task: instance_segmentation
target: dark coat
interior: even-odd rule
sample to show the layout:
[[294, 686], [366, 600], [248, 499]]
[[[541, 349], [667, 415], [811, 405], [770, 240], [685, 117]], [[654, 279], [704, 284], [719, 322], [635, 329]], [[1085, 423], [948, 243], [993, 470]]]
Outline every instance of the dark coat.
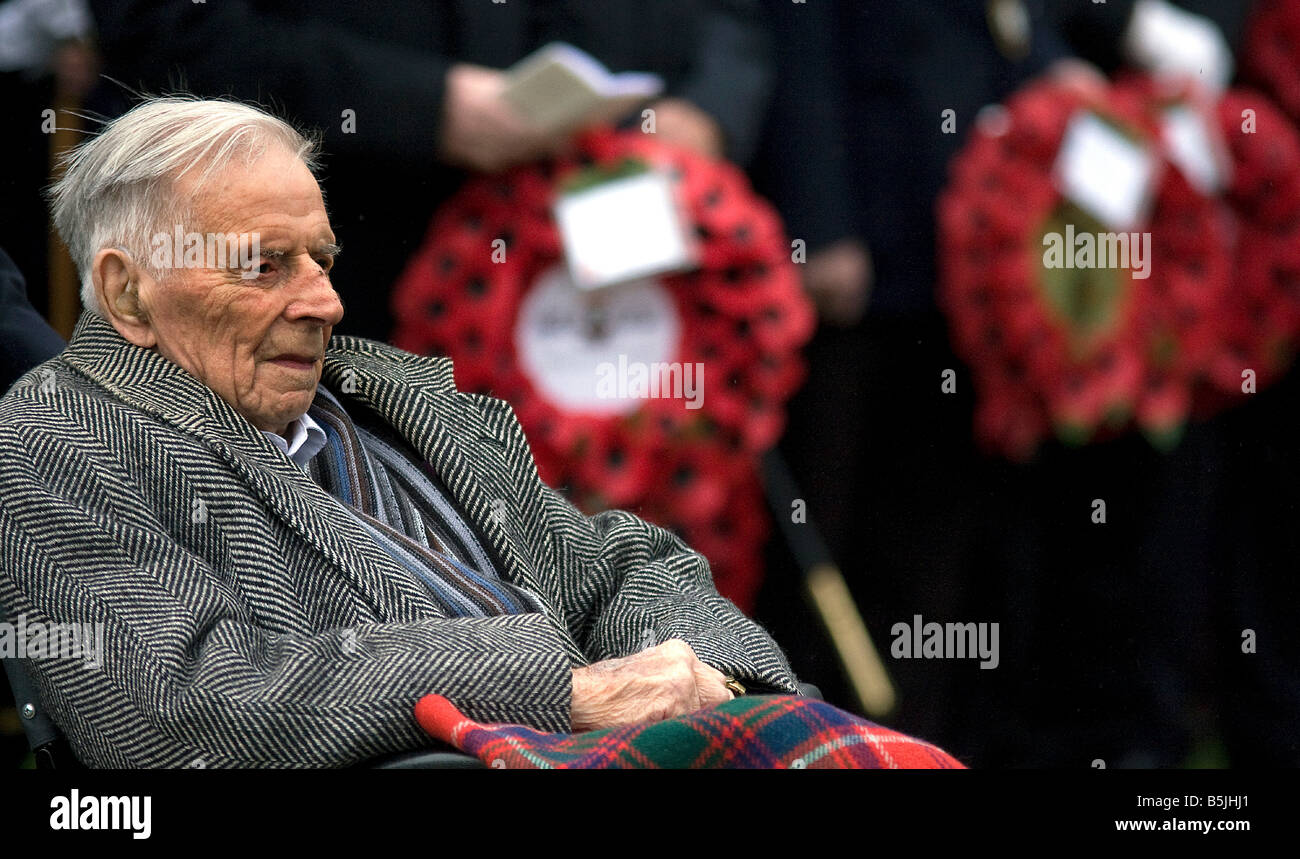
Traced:
[[22, 274], [4, 250], [0, 249], [0, 393], [4, 392], [20, 376], [36, 365], [56, 355], [64, 346], [64, 341], [28, 301], [25, 283]]

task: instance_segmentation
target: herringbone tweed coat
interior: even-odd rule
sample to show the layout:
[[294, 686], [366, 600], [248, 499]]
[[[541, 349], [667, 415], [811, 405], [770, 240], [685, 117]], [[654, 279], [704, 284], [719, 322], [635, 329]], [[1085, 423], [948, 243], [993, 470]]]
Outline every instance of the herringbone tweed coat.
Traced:
[[103, 655], [97, 668], [77, 659], [30, 659], [25, 663], [80, 760], [97, 766], [339, 766], [430, 744], [413, 719], [413, 704], [426, 693], [441, 692], [475, 720], [516, 722], [547, 730], [568, 730], [572, 668], [676, 637], [687, 641], [703, 661], [754, 684], [795, 693], [796, 684], [785, 657], [767, 634], [715, 591], [706, 561], [674, 536], [623, 511], [586, 517], [539, 480], [524, 434], [506, 402], [455, 391], [450, 360], [416, 356], [377, 342], [336, 336], [326, 356], [323, 381], [354, 414], [369, 410], [396, 429], [432, 464], [496, 558], [502, 576], [543, 596], [547, 613], [452, 619], [442, 613], [422, 584], [390, 559], [343, 509], [227, 403], [176, 364], [126, 341], [104, 319], [85, 313], [66, 351], [24, 376], [0, 402], [0, 605], [12, 621], [103, 624]]

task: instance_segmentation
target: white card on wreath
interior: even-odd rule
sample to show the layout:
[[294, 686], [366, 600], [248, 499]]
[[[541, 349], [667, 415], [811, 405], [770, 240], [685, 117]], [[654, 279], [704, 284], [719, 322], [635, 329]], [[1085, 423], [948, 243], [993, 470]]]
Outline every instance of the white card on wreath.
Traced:
[[1141, 226], [1149, 210], [1159, 169], [1159, 160], [1149, 148], [1133, 140], [1089, 111], [1079, 111], [1069, 122], [1055, 163], [1054, 176], [1056, 186], [1061, 193], [1114, 231], [1129, 231]]
[[1205, 112], [1186, 105], [1176, 105], [1164, 110], [1162, 120], [1162, 135], [1169, 149], [1170, 160], [1178, 166], [1191, 185], [1206, 195], [1214, 196], [1228, 184], [1231, 167], [1225, 153], [1220, 131], [1214, 123], [1208, 121]]
[[650, 276], [687, 269], [695, 266], [696, 256], [674, 192], [673, 180], [664, 172], [649, 171], [607, 181], [560, 197], [555, 206], [555, 214], [572, 280], [579, 288], [591, 290]]

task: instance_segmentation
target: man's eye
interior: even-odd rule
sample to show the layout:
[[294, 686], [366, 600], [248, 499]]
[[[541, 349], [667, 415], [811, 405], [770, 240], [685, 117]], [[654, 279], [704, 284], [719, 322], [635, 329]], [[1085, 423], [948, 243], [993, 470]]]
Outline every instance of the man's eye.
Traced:
[[278, 262], [273, 260], [265, 260], [259, 263], [251, 276], [256, 280], [264, 282], [269, 282], [278, 276], [280, 266]]

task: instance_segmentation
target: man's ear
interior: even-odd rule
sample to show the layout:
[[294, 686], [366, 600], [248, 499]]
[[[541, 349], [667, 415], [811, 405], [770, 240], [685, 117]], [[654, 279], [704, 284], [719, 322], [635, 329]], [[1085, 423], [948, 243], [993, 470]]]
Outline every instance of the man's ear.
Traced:
[[98, 251], [92, 263], [92, 275], [95, 292], [106, 317], [124, 338], [140, 347], [151, 348], [156, 344], [156, 337], [146, 311], [140, 301], [141, 278], [149, 277], [125, 251], [115, 248], [105, 248]]

